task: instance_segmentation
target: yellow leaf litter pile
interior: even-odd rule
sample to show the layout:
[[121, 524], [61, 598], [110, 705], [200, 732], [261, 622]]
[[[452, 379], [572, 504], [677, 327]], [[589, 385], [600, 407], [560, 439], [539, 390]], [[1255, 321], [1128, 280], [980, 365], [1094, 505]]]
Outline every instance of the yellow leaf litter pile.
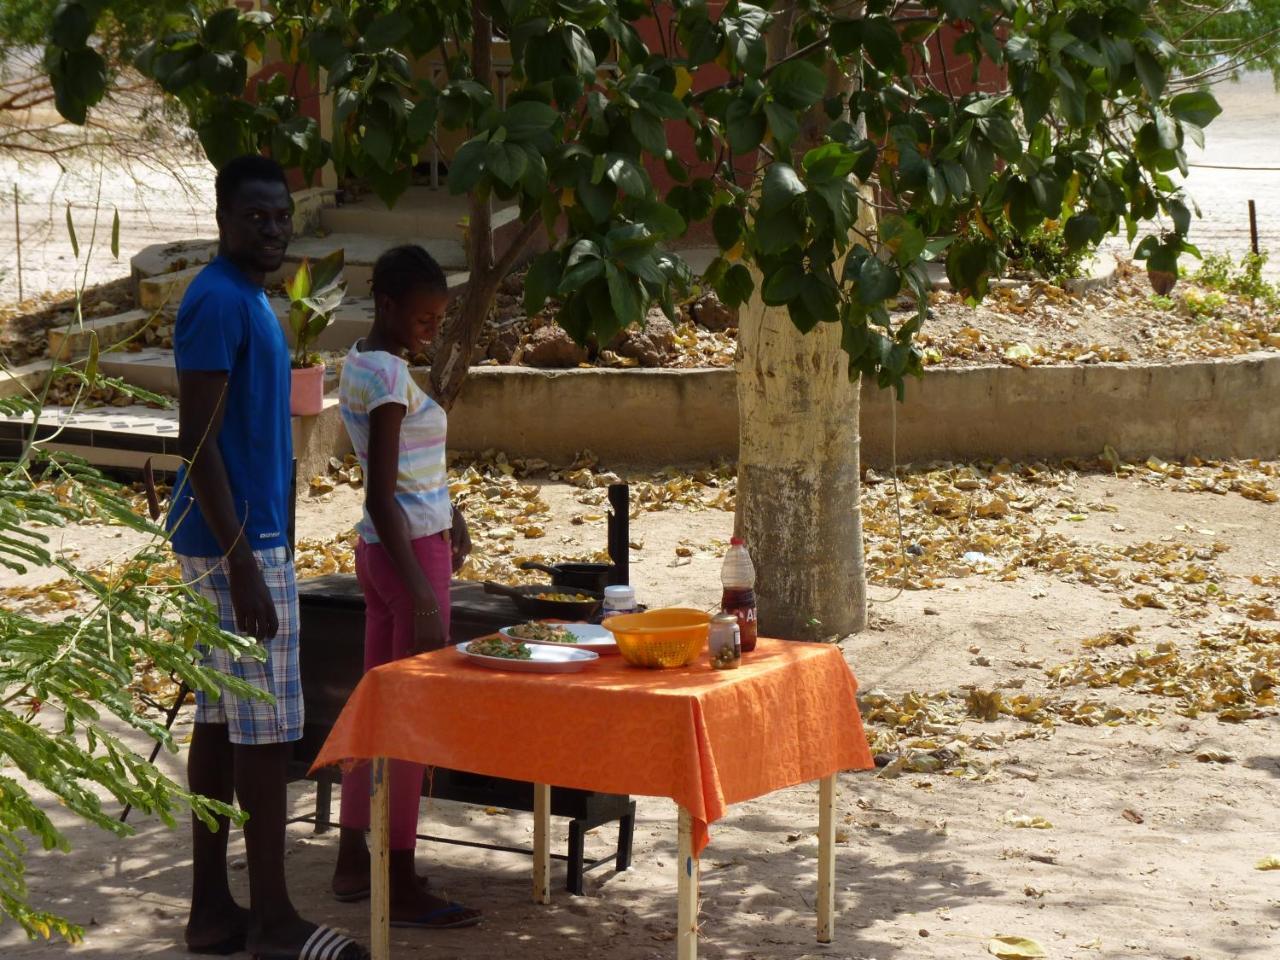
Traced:
[[[1045, 671], [1044, 691], [1009, 689], [864, 694], [863, 703], [877, 752], [891, 756], [889, 772], [944, 770], [984, 777], [994, 766], [974, 757], [1010, 738], [1050, 735], [1058, 723], [1089, 725], [1155, 721], [1161, 711], [1149, 704], [1122, 703], [1103, 695], [1114, 690], [1171, 700], [1178, 711], [1240, 721], [1272, 713], [1278, 645], [1268, 627], [1280, 605], [1280, 576], [1253, 576], [1246, 590], [1227, 589], [1218, 563], [1227, 546], [1173, 539], [1125, 545], [1091, 542], [1072, 536], [1076, 521], [1099, 513], [1109, 522], [1123, 520], [1111, 504], [1079, 495], [1081, 471], [1103, 471], [1170, 490], [1276, 502], [1280, 480], [1276, 463], [1202, 461], [1123, 463], [1110, 452], [1096, 463], [941, 463], [899, 470], [903, 535], [900, 543], [890, 476], [864, 470], [863, 507], [869, 581], [879, 586], [929, 590], [960, 577], [1019, 580], [1032, 571], [1113, 594], [1128, 607], [1151, 607], [1189, 625], [1226, 614], [1248, 624], [1231, 628], [1202, 626], [1194, 652], [1144, 638], [1131, 628], [1084, 641], [1082, 658]], [[602, 552], [583, 552], [572, 537], [553, 544], [545, 531], [551, 513], [541, 490], [544, 482], [568, 483], [581, 510], [570, 518], [575, 524], [605, 524], [608, 485], [623, 478], [631, 484], [631, 514], [667, 510], [733, 509], [737, 483], [731, 465], [621, 476], [604, 468], [589, 451], [559, 468], [538, 460], [513, 460], [492, 452], [451, 466], [451, 494], [466, 512], [476, 546], [462, 576], [517, 582], [539, 579], [517, 566], [524, 560], [596, 559]], [[353, 569], [353, 532], [326, 539], [298, 541], [297, 566], [301, 578]], [[38, 586], [2, 590], [6, 604], [54, 617], [77, 606], [81, 595], [72, 580]], [[326, 497], [337, 482], [358, 486], [362, 479], [353, 461], [335, 461], [328, 477], [312, 481], [312, 491]], [[170, 568], [150, 571], [156, 583], [175, 573]], [[134, 509], [145, 511], [145, 498], [138, 492]]]
[[[1221, 358], [1280, 348], [1280, 313], [1266, 297], [1253, 297], [1189, 280], [1180, 283], [1170, 298], [1154, 297], [1147, 279], [1131, 265], [1122, 263], [1114, 286], [1075, 295], [1042, 280], [997, 286], [976, 311], [947, 291], [930, 293], [930, 315], [917, 339], [926, 366], [964, 366], [996, 364], [1020, 366]], [[902, 302], [903, 318], [915, 309], [911, 303]]]

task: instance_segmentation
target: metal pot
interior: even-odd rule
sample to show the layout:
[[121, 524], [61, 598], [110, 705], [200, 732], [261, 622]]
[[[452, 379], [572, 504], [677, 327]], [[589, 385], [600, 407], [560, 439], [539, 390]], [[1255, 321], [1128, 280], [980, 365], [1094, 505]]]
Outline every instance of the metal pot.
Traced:
[[572, 621], [587, 621], [599, 611], [602, 600], [602, 593], [575, 587], [572, 592], [589, 595], [591, 599], [584, 601], [562, 601], [541, 599], [538, 595], [553, 591], [549, 587], [537, 585], [510, 586], [486, 580], [484, 586], [485, 592], [507, 596], [513, 600], [519, 612], [531, 618], [551, 618]]
[[521, 564], [522, 569], [537, 570], [551, 574], [553, 586], [587, 590], [602, 594], [606, 586], [610, 584], [615, 568], [613, 564], [603, 563], [570, 562], [554, 564], [546, 564], [528, 561]]

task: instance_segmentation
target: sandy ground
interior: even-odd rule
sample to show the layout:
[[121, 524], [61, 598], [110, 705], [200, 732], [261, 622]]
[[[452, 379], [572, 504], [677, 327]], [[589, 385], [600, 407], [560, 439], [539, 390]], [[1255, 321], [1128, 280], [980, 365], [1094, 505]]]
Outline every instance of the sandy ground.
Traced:
[[[1272, 809], [1280, 771], [1276, 717], [1231, 724], [1179, 715], [1168, 698], [1109, 689], [1099, 695], [1129, 710], [1150, 709], [1151, 721], [1089, 727], [964, 719], [954, 731], [989, 741], [975, 775], [847, 773], [839, 783], [838, 942], [825, 948], [813, 942], [815, 794], [810, 788], [791, 789], [740, 806], [716, 826], [703, 861], [703, 956], [731, 958], [960, 958], [984, 956], [987, 939], [1000, 933], [1032, 937], [1054, 958], [1268, 958], [1280, 951], [1280, 874], [1256, 871], [1256, 860], [1280, 850]], [[966, 686], [1043, 694], [1047, 669], [1083, 654], [1081, 640], [1109, 629], [1140, 624], [1144, 646], [1163, 639], [1188, 652], [1202, 631], [1243, 618], [1212, 608], [1131, 609], [1122, 603], [1133, 587], [1083, 582], [1067, 573], [1024, 571], [1008, 582], [994, 572], [939, 580], [935, 589], [895, 592], [874, 584], [871, 628], [842, 645], [865, 693], [963, 692]], [[530, 904], [528, 861], [518, 856], [437, 845], [420, 847], [420, 862], [449, 894], [486, 910], [481, 928], [433, 935], [393, 931], [396, 955], [451, 958], [599, 956], [636, 960], [673, 955], [675, 809], [668, 800], [641, 798], [633, 869], [590, 874], [584, 898], [557, 893], [550, 908]], [[88, 941], [79, 948], [27, 943], [13, 927], [0, 928], [0, 954], [13, 959], [71, 953], [95, 957], [178, 957], [189, 863], [184, 835], [141, 821], [138, 836], [122, 841], [67, 823], [73, 853], [30, 857], [32, 897], [88, 925]], [[1230, 495], [1179, 492], [1138, 478], [1093, 474], [1068, 479], [1072, 503], [1095, 506], [1067, 523], [1069, 505], [1036, 510], [1037, 535], [1062, 534], [1081, 552], [1151, 542], [1201, 549], [1218, 542], [1217, 581], [1221, 589], [1275, 604], [1275, 587], [1250, 585], [1249, 575], [1276, 576], [1277, 506]], [[643, 541], [632, 576], [642, 599], [654, 604], [715, 601], [718, 545], [731, 532], [730, 512], [687, 509], [641, 514], [632, 535]], [[297, 901], [307, 915], [362, 933], [365, 907], [333, 903], [326, 890], [337, 837], [297, 826], [290, 831], [289, 868]], [[423, 826], [450, 835], [530, 843], [531, 818], [437, 801], [423, 805]], [[547, 534], [568, 553], [595, 550], [604, 530], [569, 523], [582, 491], [549, 481], [542, 490], [553, 516]], [[354, 518], [360, 495], [342, 486], [325, 500], [302, 505], [300, 533], [331, 536]], [[87, 560], [128, 546], [110, 527], [72, 530], [67, 542]], [[614, 838], [607, 827], [589, 837], [588, 852], [604, 856]], [[240, 840], [233, 839], [234, 888], [246, 895]], [[307, 811], [314, 793], [301, 782], [290, 789], [295, 812]], [[1010, 816], [1045, 817], [1052, 829], [1021, 829], [1007, 821]], [[1232, 755], [1232, 763], [1198, 763], [1194, 754], [1213, 748]], [[681, 543], [698, 546], [687, 564], [672, 566]], [[166, 758], [167, 769], [180, 776], [180, 758]], [[564, 844], [564, 823], [556, 823], [555, 844]]]

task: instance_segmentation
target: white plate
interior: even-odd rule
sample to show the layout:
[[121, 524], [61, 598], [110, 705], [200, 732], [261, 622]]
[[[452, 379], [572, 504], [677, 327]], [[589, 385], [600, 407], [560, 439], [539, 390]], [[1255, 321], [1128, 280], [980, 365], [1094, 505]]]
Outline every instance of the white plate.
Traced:
[[523, 672], [548, 673], [566, 673], [579, 671], [589, 663], [598, 659], [598, 654], [592, 651], [561, 644], [544, 645], [540, 644], [530, 644], [531, 659], [519, 660], [471, 653], [469, 641], [455, 645], [458, 653], [475, 664], [495, 669]]
[[552, 641], [538, 641], [517, 637], [510, 633], [511, 627], [500, 628], [499, 633], [510, 639], [521, 640], [530, 645], [544, 645], [594, 651], [601, 654], [617, 652], [617, 646], [615, 636], [603, 626], [583, 623], [563, 623], [554, 625], [572, 632], [577, 638], [577, 643], [571, 644], [556, 643]]

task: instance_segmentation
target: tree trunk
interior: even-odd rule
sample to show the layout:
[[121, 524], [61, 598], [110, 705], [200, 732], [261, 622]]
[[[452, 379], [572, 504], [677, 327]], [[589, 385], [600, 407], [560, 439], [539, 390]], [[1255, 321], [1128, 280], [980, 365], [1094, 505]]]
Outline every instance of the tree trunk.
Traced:
[[[490, 200], [487, 191], [473, 191], [469, 198], [468, 226], [465, 240], [469, 277], [459, 310], [445, 325], [441, 332], [430, 374], [431, 395], [447, 412], [457, 399], [469, 370], [476, 343], [491, 312], [499, 285], [516, 263], [520, 255], [541, 225], [541, 218], [536, 213], [526, 222], [510, 245], [495, 262]], [[472, 4], [472, 68], [475, 75], [487, 81], [492, 72], [492, 22], [477, 2]]]
[[[738, 352], [736, 358], [739, 429], [738, 488], [735, 529], [745, 539], [754, 563], [760, 635], [797, 640], [816, 640], [858, 632], [866, 625], [866, 591], [860, 503], [859, 381], [850, 381], [839, 324], [823, 323], [806, 335], [798, 332], [785, 308], [765, 307], [759, 296], [761, 277], [755, 272], [756, 294], [740, 311]], [[794, 9], [781, 11], [768, 34], [773, 63], [787, 53]], [[802, 127], [802, 142], [817, 143], [828, 121], [824, 112], [815, 107]], [[847, 97], [852, 91], [852, 79], [830, 69], [827, 94]], [[860, 204], [857, 227], [865, 232], [874, 226], [873, 206]]]
[[736, 529], [745, 539], [757, 570], [756, 591], [761, 635], [798, 640], [813, 640], [860, 631], [866, 624], [866, 605], [860, 503], [859, 383], [848, 378], [847, 358], [840, 345], [840, 325], [823, 323], [805, 336], [794, 327], [785, 308], [766, 307], [757, 294], [740, 312], [737, 371], [740, 429]]

